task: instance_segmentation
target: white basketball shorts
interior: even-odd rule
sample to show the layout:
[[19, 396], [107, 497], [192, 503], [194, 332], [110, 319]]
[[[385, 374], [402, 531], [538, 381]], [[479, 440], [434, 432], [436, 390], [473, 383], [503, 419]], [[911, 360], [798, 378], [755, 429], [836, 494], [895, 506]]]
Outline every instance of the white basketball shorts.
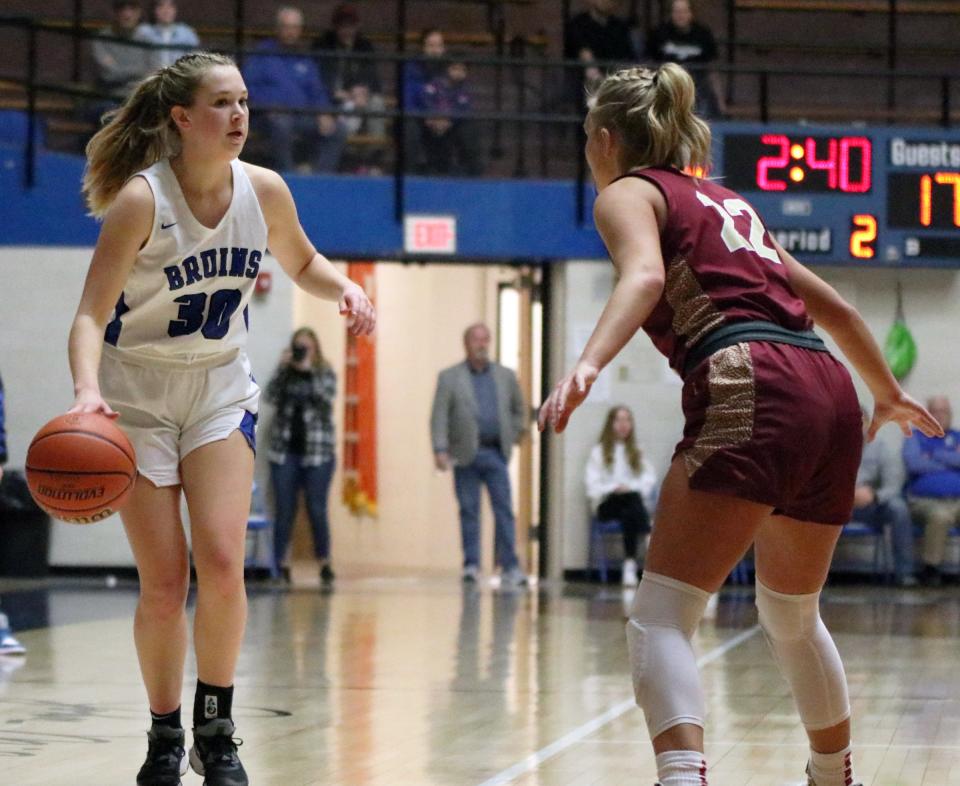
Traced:
[[179, 464], [184, 457], [201, 446], [227, 438], [236, 430], [240, 429], [255, 452], [255, 428], [261, 391], [252, 376], [249, 360], [244, 354], [235, 354], [227, 358], [188, 365], [180, 363], [148, 364], [105, 347], [101, 363], [99, 378], [102, 397], [119, 415], [118, 423], [130, 439], [136, 452], [138, 471], [158, 487], [180, 484]]

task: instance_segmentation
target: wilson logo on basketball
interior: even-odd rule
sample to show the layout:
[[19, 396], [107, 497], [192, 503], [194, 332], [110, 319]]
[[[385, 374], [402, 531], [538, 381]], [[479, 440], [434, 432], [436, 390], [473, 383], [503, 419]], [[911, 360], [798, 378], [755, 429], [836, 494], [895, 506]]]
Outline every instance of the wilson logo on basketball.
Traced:
[[40, 484], [37, 489], [37, 493], [44, 498], [65, 501], [73, 501], [80, 502], [103, 497], [106, 489], [102, 486], [94, 488], [80, 489], [59, 489]]

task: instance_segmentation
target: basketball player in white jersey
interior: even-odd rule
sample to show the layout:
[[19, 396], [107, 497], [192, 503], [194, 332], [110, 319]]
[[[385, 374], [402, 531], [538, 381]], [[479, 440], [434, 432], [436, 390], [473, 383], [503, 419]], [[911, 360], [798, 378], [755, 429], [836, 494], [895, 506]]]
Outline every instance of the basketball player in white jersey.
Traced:
[[[238, 161], [248, 131], [247, 91], [239, 71], [230, 58], [203, 52], [187, 55], [145, 78], [88, 144], [84, 189], [91, 212], [104, 220], [70, 336], [69, 351], [76, 395], [73, 411], [116, 415], [136, 448], [140, 476], [121, 516], [138, 566], [140, 597], [133, 630], [152, 718], [147, 758], [137, 777], [138, 786], [177, 786], [189, 763], [208, 786], [246, 786], [249, 780], [238, 757], [231, 711], [235, 667], [245, 627], [244, 549], [254, 465], [254, 431], [259, 395], [245, 352], [249, 300], [267, 247], [298, 286], [319, 298], [337, 301], [353, 335], [367, 335], [374, 329], [375, 313], [362, 288], [341, 274], [307, 240], [288, 188], [277, 173]], [[187, 757], [180, 708], [187, 635], [188, 550], [179, 512], [181, 488], [189, 506], [198, 587], [194, 631], [198, 678], [193, 714], [193, 744]]]

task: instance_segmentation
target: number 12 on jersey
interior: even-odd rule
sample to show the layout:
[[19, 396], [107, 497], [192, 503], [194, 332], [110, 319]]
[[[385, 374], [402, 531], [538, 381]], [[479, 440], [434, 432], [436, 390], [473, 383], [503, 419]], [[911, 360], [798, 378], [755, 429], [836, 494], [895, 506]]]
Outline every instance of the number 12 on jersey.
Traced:
[[[740, 198], [726, 198], [722, 205], [697, 190], [696, 196], [703, 205], [715, 209], [722, 219], [721, 237], [729, 251], [734, 252], [740, 249], [746, 249], [775, 264], [782, 264], [776, 249], [766, 244], [766, 230], [760, 218], [750, 205]], [[736, 228], [734, 218], [741, 215], [749, 216], [750, 223], [749, 239], [744, 237]]]

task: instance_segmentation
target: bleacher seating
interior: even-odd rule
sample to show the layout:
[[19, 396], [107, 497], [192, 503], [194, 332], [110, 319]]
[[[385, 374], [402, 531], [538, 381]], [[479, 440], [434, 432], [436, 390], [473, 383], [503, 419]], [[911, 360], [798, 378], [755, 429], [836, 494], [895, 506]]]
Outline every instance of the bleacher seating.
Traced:
[[[898, 81], [888, 101], [888, 82], [882, 75], [871, 79], [815, 78], [793, 75], [789, 69], [836, 66], [838, 70], [881, 71], [889, 60], [889, 0], [736, 0], [728, 4], [703, 5], [698, 12], [718, 35], [721, 52], [733, 51], [736, 68], [780, 70], [768, 78], [768, 118], [773, 121], [794, 120], [876, 123], [940, 123], [944, 118], [939, 79]], [[522, 80], [508, 68], [477, 66], [470, 69], [476, 108], [481, 111], [505, 110], [556, 111], [560, 73], [543, 74], [536, 64], [544, 57], [559, 57], [562, 23], [559, 4], [548, 0], [477, 0], [473, 2], [409, 0], [405, 35], [406, 51], [415, 52], [421, 29], [429, 25], [443, 28], [450, 48], [482, 56], [506, 52], [509, 40], [521, 36], [532, 65]], [[960, 11], [957, 0], [897, 0], [896, 67], [901, 70], [944, 69], [960, 52], [946, 19]], [[524, 125], [502, 122], [484, 124], [483, 137], [494, 153], [491, 174], [509, 176], [520, 169], [514, 163], [519, 146], [525, 143], [535, 174], [565, 177], [573, 174], [571, 136], [531, 123]], [[40, 52], [38, 80], [52, 87], [82, 87], [89, 78], [89, 54], [84, 43], [76, 50], [66, 35], [77, 26], [63, 3], [16, 1], [11, 9], [25, 8], [60, 32], [40, 33], [37, 41]], [[50, 147], [78, 151], [93, 129], [90, 122], [78, 118], [77, 99], [46, 92], [38, 104], [46, 119]], [[212, 0], [198, 0], [180, 11], [183, 18], [196, 27], [205, 45], [229, 49], [236, 43], [234, 10]], [[730, 76], [730, 118], [759, 120], [760, 81], [754, 72]], [[396, 50], [394, 5], [388, 13], [377, 13], [372, 2], [360, 6], [364, 32], [385, 55]], [[247, 4], [243, 41], [249, 46], [272, 33], [273, 5]], [[25, 43], [6, 31], [0, 39], [7, 55], [0, 77], [24, 78]], [[307, 7], [308, 37], [325, 28], [335, 1]], [[85, 3], [98, 11], [84, 14], [78, 27], [87, 34], [105, 25], [104, 4]], [[25, 106], [24, 92], [0, 85], [0, 108], [19, 109]], [[387, 154], [393, 149], [390, 138], [357, 137], [351, 142], [360, 147], [381, 146]], [[960, 79], [948, 97], [954, 123], [960, 118]], [[650, 4], [641, 12], [643, 24], [653, 24], [663, 16]], [[392, 64], [380, 66], [389, 100], [393, 91]], [[736, 36], [731, 49], [725, 35], [731, 28]], [[824, 26], [824, 13], [834, 21]]]

